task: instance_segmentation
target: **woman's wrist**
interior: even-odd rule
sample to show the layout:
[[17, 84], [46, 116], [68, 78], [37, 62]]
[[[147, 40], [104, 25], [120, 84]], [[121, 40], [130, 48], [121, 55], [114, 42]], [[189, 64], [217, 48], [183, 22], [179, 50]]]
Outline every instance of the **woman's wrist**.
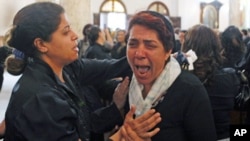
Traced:
[[108, 141], [121, 141], [122, 136], [121, 135], [120, 130], [119, 130], [111, 136], [109, 137]]

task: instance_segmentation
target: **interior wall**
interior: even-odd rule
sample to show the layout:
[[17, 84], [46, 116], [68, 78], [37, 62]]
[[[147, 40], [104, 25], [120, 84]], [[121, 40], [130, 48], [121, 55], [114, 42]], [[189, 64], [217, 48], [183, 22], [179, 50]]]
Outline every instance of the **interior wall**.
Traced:
[[200, 23], [200, 2], [196, 0], [182, 0], [180, 1], [179, 1], [178, 5], [179, 9], [178, 10], [178, 14], [181, 18], [181, 29], [185, 29], [186, 30], [192, 26], [196, 24]]
[[35, 1], [36, 0], [0, 0], [0, 10], [1, 8], [0, 17], [0, 36], [3, 36], [10, 27], [12, 23], [12, 21], [14, 17], [14, 16], [18, 10], [22, 8], [22, 7]]
[[223, 3], [222, 7], [220, 8], [219, 23], [219, 31], [224, 31], [228, 26], [230, 21], [229, 16], [229, 3]]

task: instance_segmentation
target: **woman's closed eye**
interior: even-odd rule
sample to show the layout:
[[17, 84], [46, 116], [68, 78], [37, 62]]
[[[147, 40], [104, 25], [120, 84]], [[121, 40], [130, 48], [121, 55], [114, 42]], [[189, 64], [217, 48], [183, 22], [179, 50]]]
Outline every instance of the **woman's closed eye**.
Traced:
[[128, 44], [129, 47], [136, 47], [138, 43], [135, 41], [129, 41]]

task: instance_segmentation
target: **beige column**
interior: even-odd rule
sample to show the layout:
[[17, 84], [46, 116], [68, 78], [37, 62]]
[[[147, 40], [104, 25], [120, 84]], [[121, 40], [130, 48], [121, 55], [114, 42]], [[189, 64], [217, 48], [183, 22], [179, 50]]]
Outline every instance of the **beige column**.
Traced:
[[82, 39], [82, 29], [85, 24], [90, 23], [94, 23], [91, 20], [91, 16], [94, 16], [91, 13], [91, 5], [90, 0], [60, 0], [59, 4], [60, 4], [64, 7], [67, 14], [71, 23], [71, 27], [78, 33], [80, 39], [81, 37]]
[[240, 0], [229, 0], [229, 23], [230, 25], [234, 25], [240, 27], [241, 25], [241, 19], [240, 4]]

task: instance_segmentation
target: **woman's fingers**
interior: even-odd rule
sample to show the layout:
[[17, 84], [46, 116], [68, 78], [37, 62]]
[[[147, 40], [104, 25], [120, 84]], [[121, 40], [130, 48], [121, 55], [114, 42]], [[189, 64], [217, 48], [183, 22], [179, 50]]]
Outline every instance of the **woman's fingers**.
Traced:
[[[152, 109], [148, 111], [144, 114], [139, 117], [135, 118], [133, 117], [136, 109], [135, 110], [135, 106], [131, 106], [131, 108], [129, 112], [127, 114], [125, 119], [124, 126], [126, 129], [128, 135], [129, 133], [130, 136], [134, 133], [138, 136], [142, 138], [150, 138], [159, 132], [160, 129], [158, 128], [154, 128], [161, 120], [160, 114], [153, 109]], [[130, 130], [131, 132], [129, 132]], [[131, 135], [130, 134], [131, 133]]]
[[122, 133], [123, 136], [126, 141], [142, 141], [145, 140], [136, 134], [136, 133], [129, 125], [125, 124], [124, 124], [121, 129]]
[[150, 130], [158, 124], [161, 120], [160, 114], [158, 113], [154, 113], [152, 116], [147, 119], [143, 121], [140, 121], [140, 125], [139, 123], [136, 128], [140, 129], [142, 132], [148, 131]]
[[113, 97], [113, 100], [116, 105], [118, 109], [122, 109], [124, 107], [126, 100], [126, 99], [128, 92], [129, 79], [128, 77], [124, 77], [126, 78], [119, 84], [118, 85], [115, 90]]
[[132, 105], [129, 111], [126, 115], [125, 118], [125, 122], [129, 122], [133, 120], [134, 120], [134, 116], [136, 109], [137, 108], [133, 105]]
[[161, 118], [159, 113], [156, 113], [155, 109], [151, 109], [144, 114], [140, 116], [135, 119], [134, 120], [133, 122], [129, 123], [132, 128], [136, 130], [138, 130], [147, 131], [151, 129], [157, 124], [161, 121]]
[[159, 130], [158, 128], [154, 129], [154, 128], [161, 120], [160, 114], [159, 113], [155, 113], [151, 116], [147, 118], [149, 119], [142, 118], [146, 120], [143, 121], [139, 120], [141, 122], [135, 121], [138, 119], [135, 119], [134, 125], [133, 123], [133, 128], [140, 137], [146, 138], [151, 137], [160, 131]]

